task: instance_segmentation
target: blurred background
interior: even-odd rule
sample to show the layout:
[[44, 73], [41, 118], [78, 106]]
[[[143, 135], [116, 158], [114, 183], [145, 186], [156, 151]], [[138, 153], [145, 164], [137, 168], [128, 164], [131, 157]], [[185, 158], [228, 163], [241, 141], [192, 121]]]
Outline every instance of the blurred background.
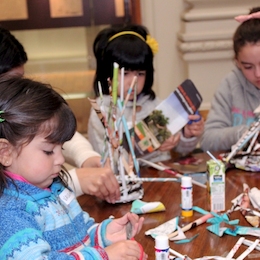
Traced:
[[25, 67], [26, 76], [52, 84], [68, 101], [77, 117], [78, 123], [78, 131], [86, 133], [90, 106], [87, 98], [93, 96], [92, 85], [95, 68], [95, 61], [92, 51], [92, 44], [95, 37], [100, 30], [110, 25], [116, 26], [128, 23], [142, 24], [147, 27], [151, 35], [159, 42], [159, 51], [155, 56], [155, 78], [154, 89], [157, 95], [162, 99], [166, 98], [178, 85], [188, 78], [192, 80], [203, 97], [203, 103], [200, 110], [206, 116], [213, 95], [221, 80], [233, 67], [232, 37], [238, 23], [234, 20], [234, 16], [248, 13], [251, 8], [259, 5], [259, 1], [253, 0], [0, 0], [0, 24], [11, 31], [24, 46], [29, 60]]

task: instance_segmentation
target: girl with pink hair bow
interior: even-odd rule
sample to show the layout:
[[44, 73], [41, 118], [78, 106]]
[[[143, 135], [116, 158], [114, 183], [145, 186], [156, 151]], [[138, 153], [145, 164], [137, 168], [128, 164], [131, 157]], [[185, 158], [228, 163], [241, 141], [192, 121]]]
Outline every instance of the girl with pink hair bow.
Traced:
[[239, 140], [244, 133], [256, 119], [253, 111], [260, 105], [260, 6], [251, 9], [248, 15], [235, 17], [240, 23], [233, 36], [233, 45], [235, 66], [229, 74], [223, 79], [214, 95], [211, 105], [211, 108], [206, 120], [205, 127], [201, 142], [201, 146], [204, 151], [230, 151], [231, 147]]

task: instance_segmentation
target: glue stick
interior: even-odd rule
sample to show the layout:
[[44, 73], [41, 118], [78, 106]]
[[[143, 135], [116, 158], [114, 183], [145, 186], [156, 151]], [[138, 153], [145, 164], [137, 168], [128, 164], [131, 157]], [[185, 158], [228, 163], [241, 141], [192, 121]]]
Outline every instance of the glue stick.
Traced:
[[169, 259], [169, 240], [167, 235], [159, 235], [155, 237], [155, 260], [165, 260]]
[[181, 201], [182, 213], [181, 213], [183, 217], [191, 217], [193, 214], [193, 208], [192, 210], [193, 204], [193, 199], [192, 182], [192, 178], [188, 176], [185, 176], [181, 178]]

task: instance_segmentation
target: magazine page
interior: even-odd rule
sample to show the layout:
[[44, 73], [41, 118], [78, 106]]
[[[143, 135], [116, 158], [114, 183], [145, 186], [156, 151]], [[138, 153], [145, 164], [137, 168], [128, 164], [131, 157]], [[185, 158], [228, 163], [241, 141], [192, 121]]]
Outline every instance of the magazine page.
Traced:
[[[181, 84], [177, 88], [174, 92], [173, 92], [154, 109], [145, 119], [135, 125], [135, 148], [136, 156], [138, 157], [152, 152], [159, 148], [162, 143], [172, 135], [173, 135], [180, 131], [189, 121], [188, 116], [195, 113], [198, 109], [202, 101], [202, 97], [191, 80], [187, 79]], [[133, 132], [133, 129], [129, 130]]]
[[200, 106], [202, 102], [202, 97], [195, 86], [191, 80], [187, 79], [180, 85], [177, 88], [174, 92], [175, 94], [178, 98], [181, 103], [188, 114], [193, 114], [197, 111]]

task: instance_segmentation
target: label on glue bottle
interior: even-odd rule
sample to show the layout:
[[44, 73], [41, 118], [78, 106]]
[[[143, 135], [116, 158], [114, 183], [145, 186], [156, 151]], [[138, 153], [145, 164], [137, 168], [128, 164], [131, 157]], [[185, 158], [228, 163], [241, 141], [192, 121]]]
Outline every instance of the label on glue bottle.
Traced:
[[155, 237], [155, 260], [168, 260], [169, 258], [169, 240], [167, 235], [159, 235]]
[[188, 176], [185, 176], [181, 178], [181, 198], [182, 216], [185, 217], [191, 217], [193, 214], [193, 208], [192, 210], [193, 204], [193, 199], [192, 182], [192, 178]]

